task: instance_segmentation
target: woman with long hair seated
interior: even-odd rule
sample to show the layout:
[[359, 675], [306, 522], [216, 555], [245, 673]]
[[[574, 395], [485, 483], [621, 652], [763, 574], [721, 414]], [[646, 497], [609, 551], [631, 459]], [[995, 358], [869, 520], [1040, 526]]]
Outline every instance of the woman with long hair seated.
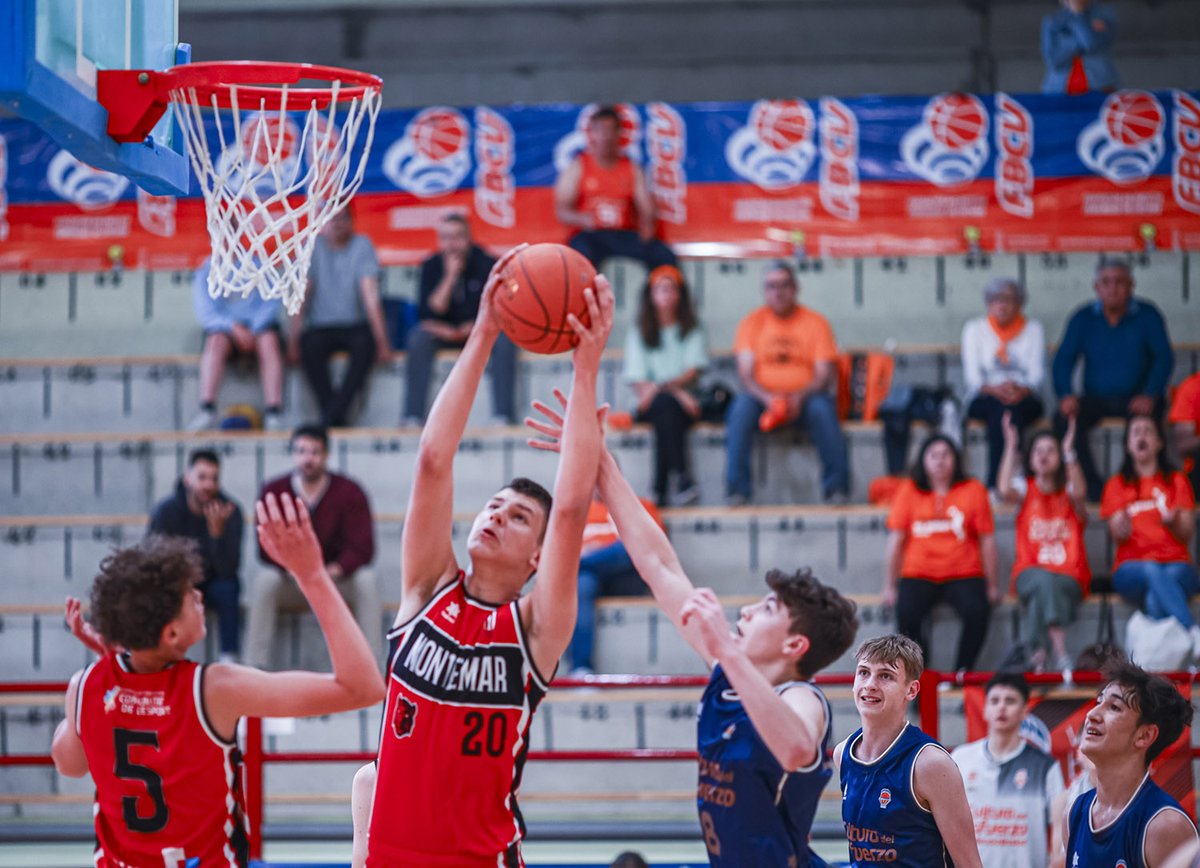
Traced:
[[1075, 424], [1071, 419], [1061, 445], [1050, 429], [1037, 430], [1029, 437], [1024, 454], [1024, 478], [1016, 478], [1020, 433], [1007, 412], [1003, 418], [1005, 449], [998, 473], [997, 490], [1003, 501], [1019, 505], [1016, 522], [1016, 555], [1012, 575], [1016, 593], [1025, 612], [1024, 638], [1034, 650], [1031, 659], [1033, 671], [1040, 672], [1046, 668], [1048, 650], [1053, 652], [1054, 669], [1062, 671], [1074, 668], [1065, 643], [1066, 627], [1075, 621], [1080, 602], [1089, 590], [1091, 575], [1083, 534], [1087, 521], [1085, 481], [1074, 450]]
[[1107, 521], [1115, 546], [1113, 588], [1130, 603], [1140, 607], [1148, 617], [1159, 620], [1173, 615], [1190, 633], [1194, 657], [1200, 658], [1200, 630], [1190, 610], [1189, 600], [1200, 588], [1197, 571], [1188, 548], [1195, 530], [1195, 497], [1187, 477], [1174, 466], [1165, 453], [1165, 440], [1160, 422], [1152, 416], [1132, 415], [1125, 426], [1125, 453], [1121, 470], [1106, 482], [1101, 500], [1101, 517]]
[[700, 498], [691, 470], [687, 441], [688, 430], [700, 416], [701, 408], [695, 392], [701, 372], [708, 362], [704, 333], [697, 318], [688, 285], [679, 269], [672, 265], [663, 265], [651, 270], [642, 292], [636, 328], [629, 330], [626, 341], [624, 374], [635, 392], [637, 421], [650, 423], [654, 429], [655, 447], [653, 491], [658, 505], [667, 506], [670, 499], [677, 505], [691, 505]]

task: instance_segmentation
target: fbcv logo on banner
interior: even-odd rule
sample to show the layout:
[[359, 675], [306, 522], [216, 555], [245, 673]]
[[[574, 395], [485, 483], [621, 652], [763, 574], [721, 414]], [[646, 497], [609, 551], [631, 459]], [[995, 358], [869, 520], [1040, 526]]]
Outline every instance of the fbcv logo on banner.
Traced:
[[831, 215], [847, 221], [857, 221], [859, 216], [859, 199], [860, 189], [858, 168], [859, 146], [859, 131], [857, 119], [852, 110], [841, 101], [834, 98], [820, 98], [821, 115], [819, 133], [820, 148], [819, 195], [822, 205]]
[[425, 109], [415, 116], [406, 127], [403, 137], [392, 144], [385, 153], [382, 168], [387, 178], [398, 187], [421, 198], [440, 197], [456, 190], [467, 176], [471, 165], [470, 142], [470, 127], [465, 117], [454, 108], [439, 106]]
[[765, 190], [783, 190], [800, 184], [813, 164], [817, 150], [814, 140], [816, 123], [811, 108], [802, 100], [756, 101], [751, 108], [746, 125], [737, 130], [727, 141], [725, 150], [726, 162], [736, 174]]
[[995, 173], [995, 193], [998, 203], [1009, 214], [1027, 219], [1034, 217], [1034, 202], [1033, 198], [1035, 175], [1032, 160], [1034, 145], [1034, 123], [1031, 115], [1018, 101], [1004, 93], [997, 93], [995, 99], [995, 142], [997, 153]]
[[475, 111], [475, 153], [476, 161], [475, 184], [475, 209], [481, 219], [492, 225], [505, 229], [515, 227], [515, 182], [512, 171], [515, 159], [515, 137], [511, 126], [505, 118], [490, 108], [480, 106]]
[[1086, 127], [1077, 139], [1077, 152], [1080, 159], [1089, 169], [1115, 184], [1130, 184], [1142, 181], [1151, 175], [1165, 153], [1165, 110], [1152, 93], [1140, 90], [1123, 90], [1110, 95], [1102, 105], [1097, 120]]
[[960, 93], [946, 93], [933, 97], [924, 108], [921, 122], [907, 131], [901, 141], [901, 156], [906, 166], [919, 177], [939, 187], [953, 187], [973, 181], [984, 167], [989, 156], [988, 133], [989, 120], [986, 108], [976, 96]]
[[1174, 108], [1174, 146], [1175, 150], [1172, 169], [1172, 183], [1174, 195], [1179, 206], [1192, 213], [1200, 214], [1200, 101], [1183, 91], [1177, 90], [1173, 92]]
[[686, 127], [680, 114], [667, 103], [654, 102], [647, 105], [647, 139], [649, 188], [654, 199], [660, 220], [674, 224], [685, 224], [687, 220], [687, 178], [684, 168], [686, 152]]

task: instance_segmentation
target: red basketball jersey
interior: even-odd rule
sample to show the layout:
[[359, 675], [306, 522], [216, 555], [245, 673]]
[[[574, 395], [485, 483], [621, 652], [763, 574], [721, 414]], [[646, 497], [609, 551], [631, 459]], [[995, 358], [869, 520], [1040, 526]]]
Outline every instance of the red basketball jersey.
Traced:
[[612, 167], [604, 168], [587, 152], [580, 153], [581, 174], [576, 205], [577, 210], [592, 215], [595, 229], [633, 230], [637, 228], [637, 219], [634, 204], [635, 180], [632, 161], [622, 155]]
[[1015, 577], [1024, 569], [1037, 567], [1051, 572], [1074, 577], [1079, 583], [1085, 596], [1090, 586], [1091, 576], [1084, 538], [1084, 526], [1065, 491], [1045, 494], [1030, 477], [1026, 496], [1017, 516], [1016, 527], [1016, 557], [1012, 573]]
[[235, 868], [248, 864], [238, 785], [240, 755], [234, 743], [223, 742], [206, 720], [202, 698], [204, 666], [185, 660], [160, 672], [147, 674], [132, 673], [123, 657], [112, 653], [87, 668], [81, 678], [76, 711], [76, 724], [96, 787], [94, 814], [96, 841], [95, 865], [99, 868], [187, 868], [191, 866]]
[[496, 607], [468, 597], [461, 575], [439, 592], [416, 617], [389, 633], [390, 653], [388, 696], [381, 732], [377, 779], [369, 839], [368, 868], [413, 868], [432, 866], [507, 868], [525, 865], [519, 850], [525, 827], [516, 803], [533, 713], [548, 689], [531, 661], [516, 602]]

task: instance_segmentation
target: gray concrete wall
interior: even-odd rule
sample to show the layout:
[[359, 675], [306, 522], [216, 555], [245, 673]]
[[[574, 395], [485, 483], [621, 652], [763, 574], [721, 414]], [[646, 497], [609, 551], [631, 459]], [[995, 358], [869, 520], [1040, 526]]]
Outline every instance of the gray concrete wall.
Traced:
[[[180, 38], [193, 44], [195, 60], [238, 59], [288, 60], [354, 66], [383, 75], [388, 106], [608, 100], [742, 100], [790, 96], [927, 93], [953, 89], [1035, 91], [1041, 83], [1039, 23], [1054, 6], [1053, 0], [802, 0], [629, 0], [550, 2], [543, 0], [300, 0], [296, 2], [232, 0], [181, 0]], [[1153, 88], [1200, 84], [1200, 17], [1195, 0], [1118, 0], [1117, 63], [1127, 86]]]

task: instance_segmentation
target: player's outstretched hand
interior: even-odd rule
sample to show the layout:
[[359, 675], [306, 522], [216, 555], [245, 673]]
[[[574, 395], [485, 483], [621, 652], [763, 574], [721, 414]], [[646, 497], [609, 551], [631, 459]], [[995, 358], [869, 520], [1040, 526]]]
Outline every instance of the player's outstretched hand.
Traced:
[[693, 626], [696, 630], [705, 651], [710, 660], [719, 661], [727, 655], [733, 644], [730, 627], [721, 602], [713, 591], [707, 588], [701, 588], [693, 591], [685, 601], [680, 611], [680, 622], [683, 627]]
[[71, 633], [88, 649], [101, 656], [106, 655], [110, 650], [99, 633], [83, 616], [81, 603], [79, 599], [69, 596], [66, 599], [64, 616]]
[[612, 329], [614, 318], [615, 298], [608, 280], [604, 275], [597, 273], [595, 281], [595, 288], [584, 288], [584, 296], [588, 310], [589, 324], [585, 326], [581, 320], [573, 314], [567, 314], [567, 321], [579, 340], [574, 352], [574, 360], [576, 367], [585, 367], [589, 370], [598, 370], [602, 354]]
[[[533, 448], [554, 452], [560, 452], [564, 419], [562, 413], [566, 410], [568, 399], [560, 389], [554, 388], [553, 394], [563, 412], [556, 411], [540, 400], [533, 400], [532, 408], [549, 420], [545, 422], [532, 417], [525, 417], [524, 424], [529, 428], [548, 439], [543, 439], [532, 437], [526, 441]], [[597, 421], [603, 435], [605, 420], [611, 405], [605, 403], [597, 409]]]
[[285, 493], [281, 494], [277, 500], [274, 494], [270, 493], [256, 503], [257, 528], [259, 541], [268, 556], [283, 567], [301, 582], [322, 574], [324, 567], [322, 553], [305, 504], [299, 499]]
[[493, 265], [483, 289], [473, 331], [479, 331], [483, 334], [497, 335], [500, 330], [500, 323], [495, 314], [494, 298], [508, 265], [515, 256], [528, 247], [528, 243], [521, 243], [508, 251]]

